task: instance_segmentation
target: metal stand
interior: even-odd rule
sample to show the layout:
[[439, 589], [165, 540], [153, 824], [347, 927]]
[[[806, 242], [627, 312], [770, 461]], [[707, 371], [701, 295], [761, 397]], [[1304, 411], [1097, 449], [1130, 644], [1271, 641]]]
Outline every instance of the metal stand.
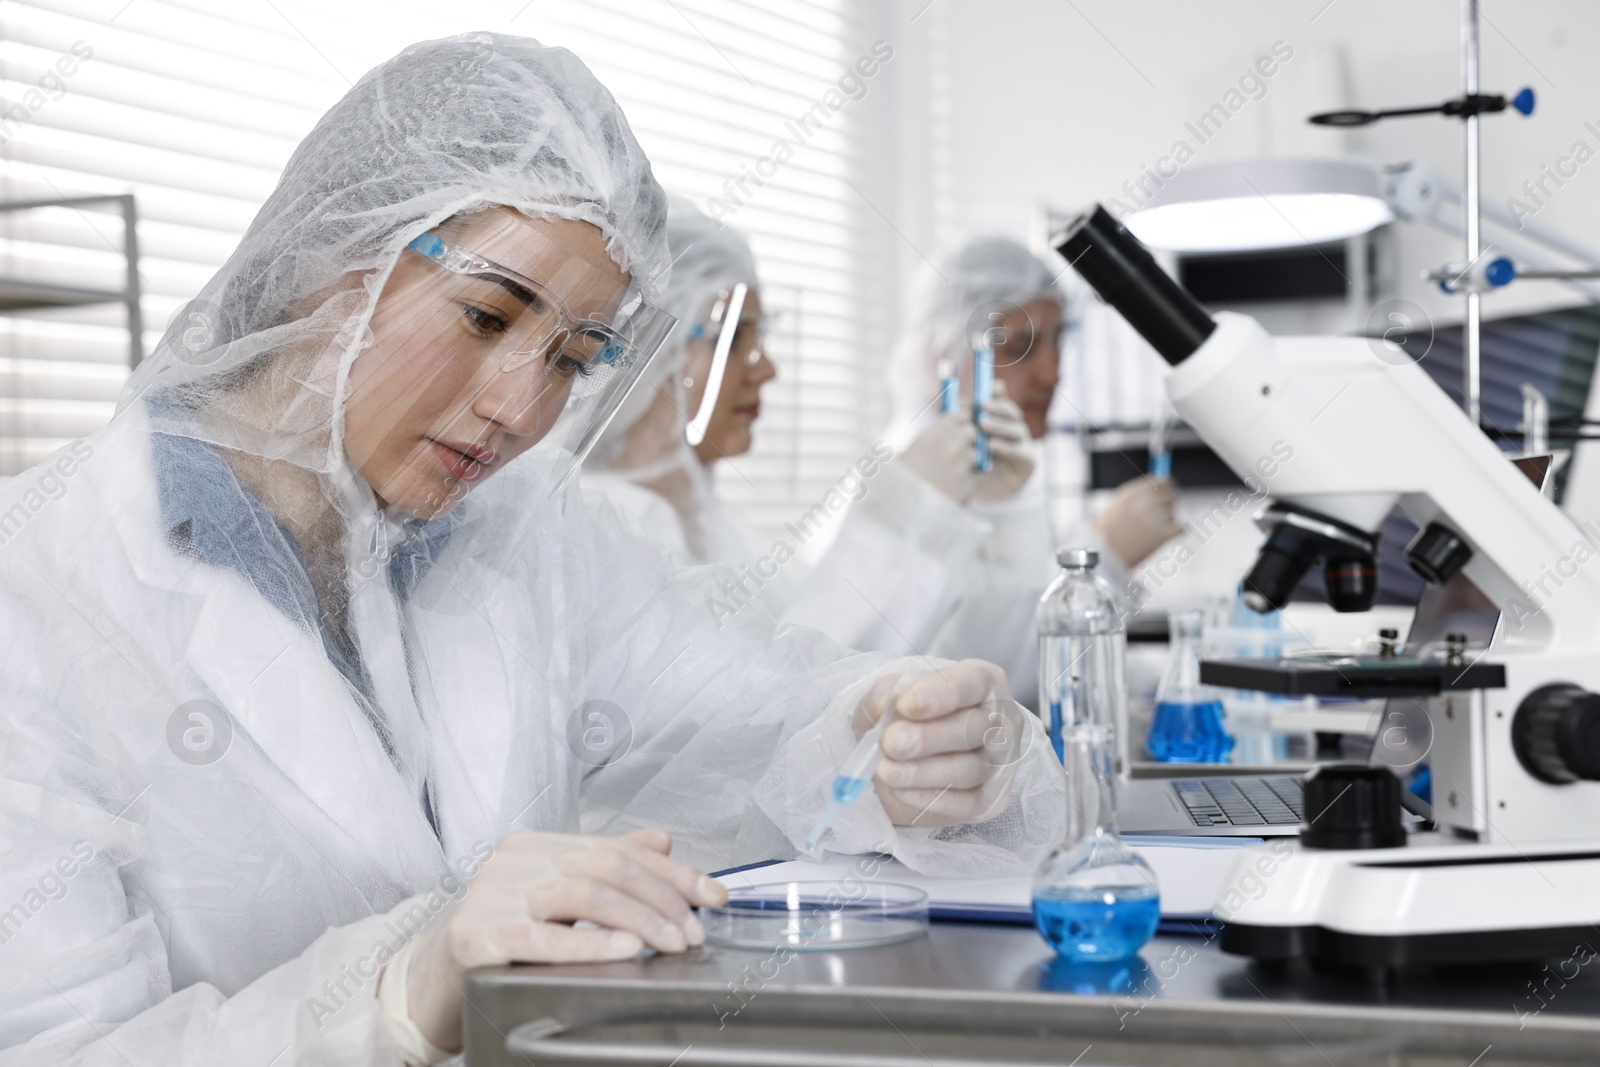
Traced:
[[[1465, 183], [1464, 213], [1466, 263], [1475, 264], [1484, 251], [1481, 246], [1480, 117], [1475, 111], [1465, 116], [1464, 161]], [[1481, 394], [1481, 298], [1477, 291], [1469, 289], [1466, 295], [1464, 391], [1467, 415], [1474, 425], [1480, 424]], [[1479, 93], [1479, 59], [1478, 0], [1462, 0], [1463, 92], [1469, 99]]]

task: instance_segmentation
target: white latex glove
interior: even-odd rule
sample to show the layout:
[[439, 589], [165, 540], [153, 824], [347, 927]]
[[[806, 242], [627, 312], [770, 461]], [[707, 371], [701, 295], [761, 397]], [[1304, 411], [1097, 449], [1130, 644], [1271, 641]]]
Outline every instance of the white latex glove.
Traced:
[[906, 466], [923, 480], [961, 505], [967, 504], [975, 494], [977, 474], [973, 469], [976, 428], [968, 415], [961, 412], [945, 413], [919, 434], [899, 456]]
[[[1006, 672], [990, 662], [971, 659], [940, 667], [918, 677], [896, 698], [895, 711], [902, 721], [890, 723], [879, 741], [884, 753], [874, 774], [875, 791], [893, 824], [934, 828], [987, 821], [1003, 812], [1009, 803], [1011, 786], [1021, 762], [1028, 734], [1021, 707], [1012, 699]], [[856, 707], [852, 725], [858, 738], [878, 721], [900, 675], [881, 676]]]
[[980, 428], [990, 435], [991, 471], [976, 474], [975, 497], [985, 501], [1000, 501], [1015, 495], [1031, 476], [1035, 463], [1033, 441], [1020, 408], [1007, 397], [1004, 381], [996, 381], [994, 398], [983, 406]]
[[1107, 545], [1128, 569], [1135, 567], [1162, 545], [1183, 531], [1174, 514], [1175, 491], [1169, 480], [1138, 477], [1121, 485], [1094, 519], [1094, 526]]
[[[509, 833], [472, 879], [466, 892], [409, 947], [407, 1005], [411, 1021], [429, 1042], [447, 1051], [461, 1048], [462, 979], [467, 969], [517, 962], [555, 963], [622, 960], [632, 957], [647, 945], [663, 953], [678, 953], [704, 942], [704, 930], [690, 908], [726, 902], [726, 888], [698, 870], [668, 858], [672, 840], [665, 831], [650, 829], [615, 838], [521, 831]], [[572, 926], [581, 919], [598, 925], [597, 930]]]

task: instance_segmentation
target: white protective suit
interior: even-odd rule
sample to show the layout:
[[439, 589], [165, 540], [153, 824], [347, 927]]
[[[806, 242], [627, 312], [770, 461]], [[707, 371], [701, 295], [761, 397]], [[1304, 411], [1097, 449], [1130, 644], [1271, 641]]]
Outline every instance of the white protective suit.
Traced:
[[[1049, 521], [1043, 467], [1038, 462], [1025, 486], [1010, 499], [961, 505], [900, 463], [887, 463], [869, 484], [865, 497], [852, 506], [836, 540], [808, 580], [806, 603], [790, 614], [791, 621], [821, 629], [850, 647], [952, 658], [977, 657], [1005, 667], [1017, 700], [1032, 707], [1037, 694], [1037, 644], [1034, 616], [1037, 599], [1056, 572], [1054, 549], [1068, 545], [1098, 549], [1109, 578], [1116, 584], [1126, 578], [1090, 522], [1080, 523], [1058, 545]], [[996, 307], [1015, 307], [1045, 296], [1065, 300], [1048, 266], [1014, 240], [993, 237], [972, 240], [923, 275], [912, 295], [910, 320], [889, 360], [888, 381], [894, 421], [885, 437], [898, 452], [938, 416], [939, 366], [946, 360], [958, 368], [972, 364], [971, 323]]]
[[[668, 828], [685, 858], [712, 869], [794, 852], [824, 801], [827, 782], [854, 740], [848, 715], [884, 656], [849, 655], [815, 633], [714, 626], [700, 602], [660, 574], [657, 555], [606, 515], [589, 513], [550, 455], [535, 449], [513, 461], [442, 519], [384, 514], [340, 445], [349, 369], [367, 343], [374, 304], [403, 247], [449, 216], [493, 204], [595, 224], [647, 295], [666, 263], [663, 196], [613, 99], [572, 54], [525, 39], [481, 34], [416, 45], [365, 76], [305, 139], [237, 250], [130, 381], [112, 425], [0, 488], [0, 1050], [0, 1064], [397, 1064], [373, 991], [378, 966], [448, 900], [511, 828], [618, 833], [650, 824]], [[915, 867], [958, 872], [1026, 871], [1064, 832], [1059, 778], [1042, 741], [1028, 750], [1012, 807], [993, 823], [941, 831], [895, 829], [871, 795], [839, 815], [841, 851], [886, 846]], [[293, 537], [239, 472], [255, 471], [271, 498], [309, 499], [322, 508], [320, 524]], [[267, 381], [270, 407], [240, 406], [238, 389]]]

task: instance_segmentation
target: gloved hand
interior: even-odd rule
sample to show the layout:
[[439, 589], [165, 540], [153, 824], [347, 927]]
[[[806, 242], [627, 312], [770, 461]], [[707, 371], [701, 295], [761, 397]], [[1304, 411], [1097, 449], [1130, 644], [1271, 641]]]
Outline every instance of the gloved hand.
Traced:
[[1106, 544], [1129, 570], [1137, 566], [1163, 544], [1183, 531], [1174, 514], [1175, 491], [1169, 480], [1139, 477], [1122, 484], [1093, 520], [1094, 526]]
[[993, 502], [1006, 499], [1016, 494], [1031, 476], [1035, 463], [1033, 441], [1020, 408], [1007, 397], [1004, 381], [995, 381], [994, 398], [982, 407], [981, 429], [990, 435], [991, 471], [976, 474], [975, 496], [981, 500]]
[[989, 502], [1014, 496], [1031, 475], [1034, 464], [1032, 441], [1020, 408], [1007, 397], [1004, 383], [996, 380], [994, 398], [983, 406], [983, 428], [990, 436], [992, 470], [980, 473], [974, 470], [976, 428], [965, 410], [943, 414], [901, 453], [902, 459], [915, 474], [963, 506], [976, 497]]
[[949, 412], [941, 415], [915, 438], [900, 454], [901, 459], [912, 472], [963, 507], [972, 499], [976, 488], [976, 473], [973, 469], [976, 428], [968, 415], [961, 412]]
[[[724, 887], [698, 870], [668, 858], [672, 838], [664, 831], [649, 828], [617, 838], [518, 831], [506, 835], [470, 882], [470, 889], [408, 947], [407, 1002], [410, 1019], [429, 1041], [445, 1050], [461, 1048], [462, 979], [467, 969], [513, 962], [554, 963], [627, 959], [647, 945], [662, 953], [677, 953], [704, 942], [704, 931], [690, 906], [723, 904], [728, 896]], [[572, 927], [579, 919], [593, 922], [599, 929]]]
[[[1009, 803], [1011, 786], [1020, 765], [1028, 735], [1021, 707], [1013, 700], [1005, 671], [990, 662], [971, 659], [933, 669], [914, 680], [895, 700], [895, 710], [901, 721], [889, 724], [879, 741], [884, 753], [874, 773], [875, 791], [894, 825], [936, 828], [985, 821], [1001, 814]], [[857, 705], [852, 724], [858, 738], [877, 722], [900, 676], [888, 675], [880, 678]]]

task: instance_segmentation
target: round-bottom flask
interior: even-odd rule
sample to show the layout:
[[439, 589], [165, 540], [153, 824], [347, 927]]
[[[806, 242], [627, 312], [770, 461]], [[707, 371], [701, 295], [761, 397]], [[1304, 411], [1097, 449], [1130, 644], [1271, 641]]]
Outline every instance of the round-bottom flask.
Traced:
[[1112, 730], [1103, 726], [1082, 726], [1069, 731], [1064, 741], [1069, 803], [1069, 834], [1067, 842], [1053, 852], [1035, 874], [1032, 889], [1032, 910], [1037, 929], [1061, 958], [1074, 962], [1099, 963], [1130, 959], [1153, 935], [1159, 922], [1160, 904], [1156, 877], [1147, 864], [1122, 841], [1116, 829], [1111, 774]]
[[1115, 835], [1097, 831], [1091, 837], [1053, 853], [1035, 877], [1032, 904], [1035, 923], [1042, 936], [1062, 958], [1078, 962], [1111, 962], [1132, 958], [1155, 933], [1159, 920], [1159, 895], [1152, 870]]

